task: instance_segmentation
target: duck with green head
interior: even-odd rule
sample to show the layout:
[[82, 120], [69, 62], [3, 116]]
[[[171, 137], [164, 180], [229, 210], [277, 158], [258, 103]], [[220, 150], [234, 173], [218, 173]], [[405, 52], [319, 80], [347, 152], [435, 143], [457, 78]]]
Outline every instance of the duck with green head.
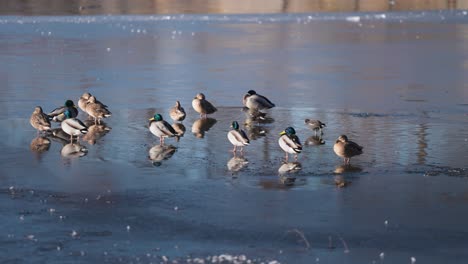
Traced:
[[228, 132], [227, 136], [232, 145], [234, 145], [234, 150], [233, 148], [232, 152], [236, 153], [236, 148], [238, 147], [242, 148], [240, 150], [241, 154], [243, 151], [243, 147], [249, 145], [250, 141], [245, 132], [242, 129], [241, 130], [237, 121], [233, 121], [231, 126], [232, 128], [233, 129]]
[[73, 136], [78, 136], [77, 141], [79, 141], [79, 136], [82, 135], [86, 134], [88, 131], [88, 127], [80, 120], [76, 118], [71, 115], [70, 111], [66, 110], [64, 113], [65, 118], [61, 123], [61, 127], [63, 131], [69, 135], [70, 135], [70, 142], [73, 143]]
[[61, 122], [67, 118], [64, 113], [66, 112], [64, 111], [68, 111], [71, 118], [75, 118], [78, 114], [78, 110], [73, 101], [71, 100], [67, 100], [64, 105], [64, 106], [59, 107], [50, 112], [48, 115], [53, 121], [57, 122]]
[[163, 119], [162, 115], [158, 114], [155, 114], [152, 118], [148, 119], [150, 120], [149, 127], [150, 132], [156, 136], [159, 137], [160, 141], [160, 145], [164, 145], [164, 138], [167, 137], [176, 137], [177, 135], [176, 131], [174, 129], [169, 123], [164, 120]]
[[282, 150], [286, 152], [285, 160], [288, 161], [288, 154], [294, 154], [295, 160], [297, 160], [297, 154], [301, 152], [302, 150], [302, 146], [294, 128], [292, 127], [287, 127], [286, 129], [281, 132], [280, 133], [280, 137], [278, 141], [279, 144]]

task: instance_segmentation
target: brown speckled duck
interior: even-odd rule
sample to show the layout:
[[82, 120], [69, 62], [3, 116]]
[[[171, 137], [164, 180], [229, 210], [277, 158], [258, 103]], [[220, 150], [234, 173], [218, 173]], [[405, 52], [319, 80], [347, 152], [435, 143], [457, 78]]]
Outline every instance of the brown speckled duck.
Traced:
[[339, 136], [334, 145], [333, 149], [336, 154], [344, 159], [344, 163], [348, 165], [350, 164], [350, 161], [351, 157], [359, 155], [363, 153], [362, 149], [364, 148], [353, 141], [349, 141], [346, 135], [342, 135], [340, 136]]

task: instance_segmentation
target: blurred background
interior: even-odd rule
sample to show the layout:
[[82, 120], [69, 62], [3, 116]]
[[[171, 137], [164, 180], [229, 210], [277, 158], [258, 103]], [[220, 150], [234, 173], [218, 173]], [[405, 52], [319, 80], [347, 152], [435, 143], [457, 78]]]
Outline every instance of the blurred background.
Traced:
[[242, 1], [232, 0], [134, 0], [66, 0], [1, 0], [0, 5], [0, 15], [87, 15], [110, 14], [145, 14], [208, 13], [231, 14], [262, 13], [285, 13], [318, 12], [372, 12], [438, 10], [457, 9], [468, 9], [468, 0], [407, 0], [403, 1], [393, 0], [246, 0]]

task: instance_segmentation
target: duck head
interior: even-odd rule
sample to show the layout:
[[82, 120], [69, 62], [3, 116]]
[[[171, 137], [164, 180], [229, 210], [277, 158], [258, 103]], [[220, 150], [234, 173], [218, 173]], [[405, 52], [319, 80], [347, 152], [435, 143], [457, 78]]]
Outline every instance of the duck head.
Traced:
[[236, 130], [240, 129], [239, 128], [239, 125], [237, 121], [233, 121], [231, 125], [232, 128]]
[[280, 135], [284, 135], [291, 136], [296, 134], [295, 129], [292, 127], [287, 127], [286, 129], [281, 132], [280, 131]]
[[74, 102], [71, 100], [67, 100], [64, 105], [67, 107], [75, 107]]
[[162, 121], [163, 119], [163, 118], [160, 114], [156, 114], [151, 118], [148, 120], [153, 121]]
[[340, 135], [337, 140], [337, 142], [344, 142], [342, 143], [348, 142], [348, 139], [346, 135]]

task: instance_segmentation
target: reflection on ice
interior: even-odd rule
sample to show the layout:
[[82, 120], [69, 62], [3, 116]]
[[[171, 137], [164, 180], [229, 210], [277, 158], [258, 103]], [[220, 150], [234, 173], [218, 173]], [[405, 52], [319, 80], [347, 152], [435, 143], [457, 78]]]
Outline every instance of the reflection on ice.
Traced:
[[106, 126], [104, 122], [101, 122], [101, 124], [94, 124], [88, 127], [88, 133], [83, 136], [83, 140], [87, 141], [90, 145], [92, 145], [96, 144], [97, 140], [98, 140], [110, 132], [111, 128], [107, 126]]
[[154, 166], [160, 166], [162, 163], [162, 161], [171, 158], [176, 151], [177, 149], [175, 146], [171, 145], [163, 145], [157, 144], [152, 147], [149, 151], [149, 158]]
[[[55, 141], [63, 145], [70, 143], [70, 136], [66, 133], [60, 128], [56, 128], [51, 130], [51, 134], [50, 138]], [[75, 138], [76, 140], [76, 137]]]
[[354, 173], [361, 172], [362, 170], [362, 168], [358, 166], [346, 164], [342, 164], [344, 165], [340, 165], [335, 168], [334, 173], [338, 174], [349, 173]]
[[179, 141], [181, 136], [182, 137], [183, 137], [186, 131], [186, 127], [181, 123], [175, 122], [177, 123], [173, 123], [172, 126], [176, 133], [177, 134], [176, 141]]
[[206, 118], [200, 118], [195, 121], [192, 126], [192, 133], [198, 138], [204, 138], [205, 132], [206, 132], [216, 124], [217, 120], [213, 118], [208, 117]]
[[233, 173], [237, 172], [244, 168], [248, 163], [248, 160], [244, 158], [244, 156], [243, 155], [239, 156], [234, 155], [227, 163], [228, 170]]
[[315, 135], [308, 137], [305, 141], [305, 145], [313, 146], [316, 145], [323, 145], [325, 144], [325, 140], [322, 139], [322, 136]]
[[39, 154], [49, 150], [51, 142], [48, 138], [42, 136], [38, 136], [31, 141], [30, 146], [30, 150], [34, 152]]
[[283, 162], [281, 166], [279, 167], [278, 172], [281, 175], [291, 174], [296, 173], [302, 169], [302, 165], [301, 163], [296, 161], [297, 162]]
[[64, 145], [61, 150], [61, 153], [62, 157], [68, 158], [72, 158], [81, 157], [87, 155], [88, 151], [86, 147], [83, 146], [78, 143], [70, 143], [65, 145]]

